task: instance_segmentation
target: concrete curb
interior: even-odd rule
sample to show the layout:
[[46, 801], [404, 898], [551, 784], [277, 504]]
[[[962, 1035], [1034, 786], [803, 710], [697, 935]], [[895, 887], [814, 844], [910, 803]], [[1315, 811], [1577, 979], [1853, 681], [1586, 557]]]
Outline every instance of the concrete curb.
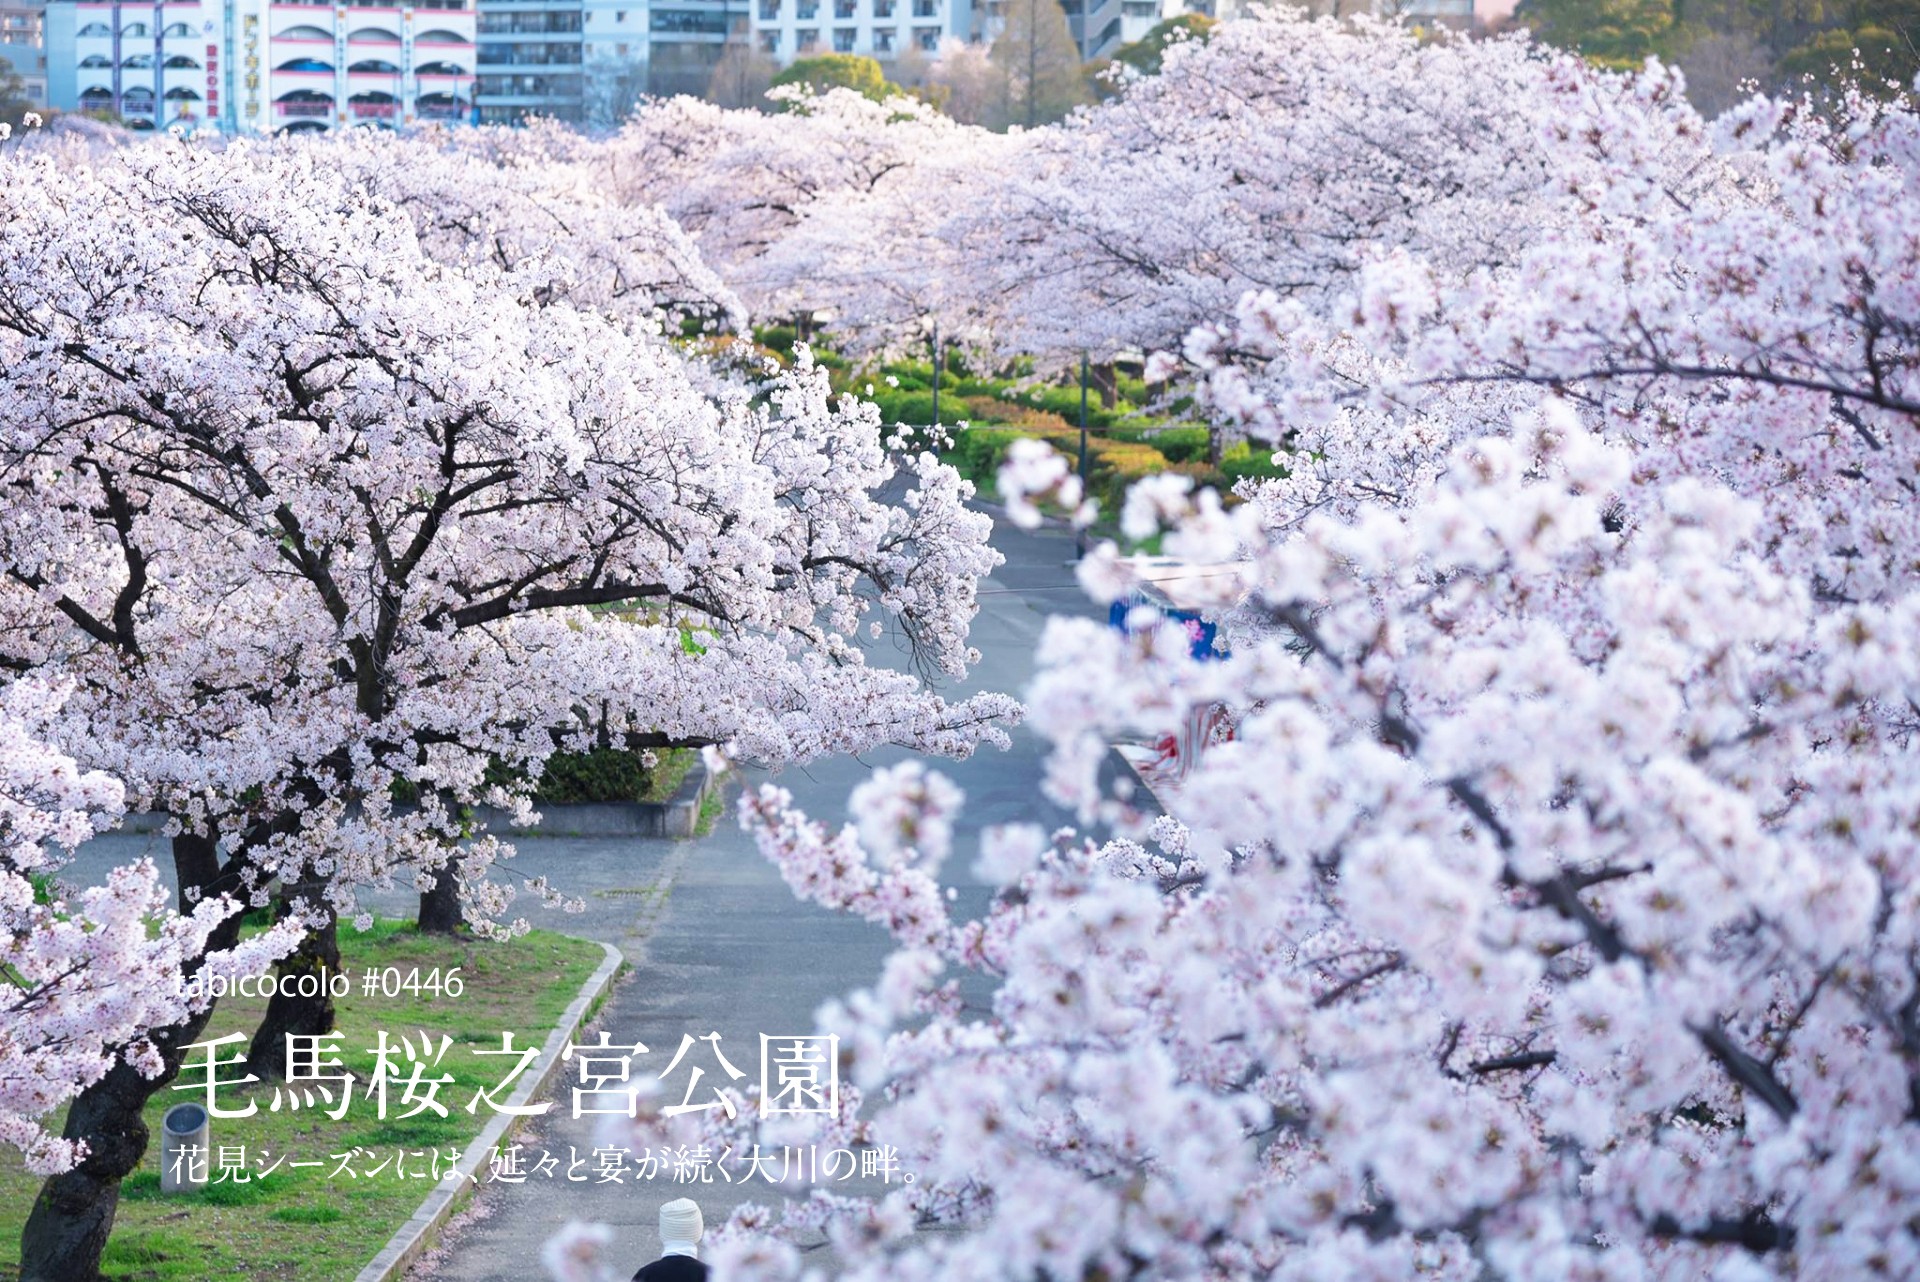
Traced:
[[[393, 1282], [427, 1249], [431, 1237], [452, 1214], [477, 1171], [523, 1118], [505, 1113], [495, 1114], [478, 1137], [468, 1145], [455, 1169], [436, 1186], [412, 1217], [395, 1233], [384, 1248], [358, 1273], [354, 1282]], [[543, 1046], [539, 1059], [507, 1101], [508, 1108], [522, 1106], [544, 1091], [557, 1073], [562, 1051], [584, 1020], [590, 1007], [606, 992], [624, 959], [618, 948], [602, 943], [606, 956], [571, 1003]]]

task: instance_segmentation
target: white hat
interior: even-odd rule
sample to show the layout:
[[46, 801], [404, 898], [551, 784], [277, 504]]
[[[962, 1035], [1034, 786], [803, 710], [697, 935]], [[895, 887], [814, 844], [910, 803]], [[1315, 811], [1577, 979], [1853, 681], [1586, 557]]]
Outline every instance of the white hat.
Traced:
[[673, 1242], [697, 1244], [705, 1232], [702, 1214], [697, 1204], [690, 1199], [680, 1198], [663, 1204], [659, 1212], [659, 1232], [663, 1243]]

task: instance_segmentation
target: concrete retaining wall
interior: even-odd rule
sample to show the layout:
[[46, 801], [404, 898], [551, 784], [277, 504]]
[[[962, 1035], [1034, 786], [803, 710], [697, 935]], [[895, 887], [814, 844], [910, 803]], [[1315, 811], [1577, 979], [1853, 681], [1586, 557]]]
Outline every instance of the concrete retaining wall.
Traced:
[[[714, 783], [704, 763], [697, 760], [672, 797], [663, 803], [589, 803], [541, 806], [539, 823], [528, 829], [510, 827], [506, 811], [483, 806], [476, 817], [490, 830], [504, 836], [519, 834], [550, 836], [627, 836], [684, 838], [694, 836], [702, 804]], [[141, 833], [157, 832], [164, 826], [165, 816], [150, 814], [130, 814], [123, 819], [120, 830]]]

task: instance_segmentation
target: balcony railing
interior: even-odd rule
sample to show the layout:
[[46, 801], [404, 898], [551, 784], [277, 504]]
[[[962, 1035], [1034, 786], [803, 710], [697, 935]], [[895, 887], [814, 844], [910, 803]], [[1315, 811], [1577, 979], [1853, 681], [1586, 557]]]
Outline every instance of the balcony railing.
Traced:
[[492, 53], [482, 46], [477, 57], [478, 64], [483, 68], [536, 66], [580, 66], [582, 62], [580, 50], [576, 48], [567, 53], [560, 53], [544, 55], [510, 55]]
[[582, 29], [578, 15], [534, 15], [482, 14], [480, 18], [478, 30], [481, 35], [549, 34], [553, 35], [580, 34]]
[[314, 102], [283, 102], [274, 104], [283, 115], [305, 117], [321, 117], [330, 114], [332, 108], [330, 104]]

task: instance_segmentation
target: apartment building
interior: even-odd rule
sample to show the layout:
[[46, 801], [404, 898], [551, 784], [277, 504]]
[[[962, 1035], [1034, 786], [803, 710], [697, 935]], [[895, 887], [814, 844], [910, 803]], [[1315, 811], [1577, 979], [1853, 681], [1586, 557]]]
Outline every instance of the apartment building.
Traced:
[[750, 37], [761, 51], [782, 64], [812, 54], [834, 52], [868, 55], [885, 62], [913, 49], [931, 54], [947, 36], [966, 40], [975, 36], [975, 15], [972, 0], [750, 0]]
[[46, 62], [44, 37], [45, 17], [44, 0], [0, 0], [0, 77], [9, 72], [20, 78], [22, 94], [28, 103], [38, 108], [47, 105]]
[[314, 131], [355, 124], [399, 129], [422, 121], [466, 121], [473, 115], [476, 15], [472, 0], [421, 0], [417, 3], [298, 4], [259, 0], [195, 0], [139, 4], [81, 0], [49, 0], [46, 18], [49, 102], [56, 108], [108, 114], [133, 128], [214, 128], [230, 134]]
[[747, 0], [480, 0], [478, 104], [482, 121], [510, 123], [535, 115], [592, 125], [609, 125], [624, 117], [642, 95], [702, 94], [727, 43], [747, 39]]

